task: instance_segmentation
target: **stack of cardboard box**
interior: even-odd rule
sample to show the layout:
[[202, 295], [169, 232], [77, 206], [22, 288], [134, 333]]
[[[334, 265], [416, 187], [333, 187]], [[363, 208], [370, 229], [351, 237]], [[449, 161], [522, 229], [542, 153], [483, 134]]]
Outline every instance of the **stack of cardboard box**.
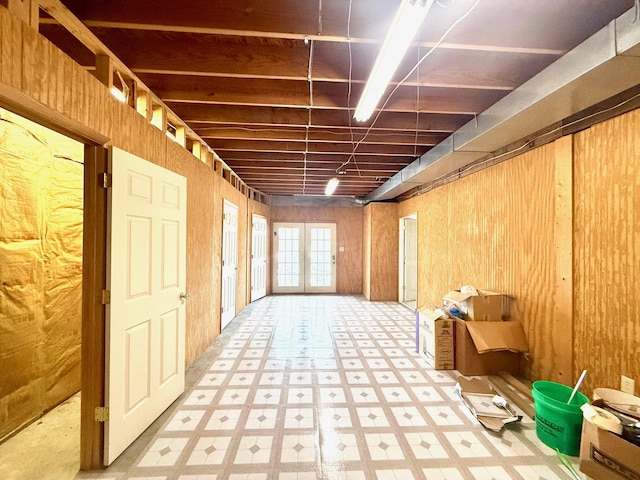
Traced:
[[[521, 322], [509, 321], [511, 297], [493, 292], [479, 290], [473, 293], [454, 291], [447, 293], [443, 298], [444, 309], [421, 308], [416, 313], [419, 326], [419, 352], [434, 369], [455, 369], [464, 375], [489, 375], [503, 371], [519, 375], [521, 354], [528, 352], [528, 346]], [[458, 318], [446, 313], [447, 310], [456, 312], [462, 318]]]

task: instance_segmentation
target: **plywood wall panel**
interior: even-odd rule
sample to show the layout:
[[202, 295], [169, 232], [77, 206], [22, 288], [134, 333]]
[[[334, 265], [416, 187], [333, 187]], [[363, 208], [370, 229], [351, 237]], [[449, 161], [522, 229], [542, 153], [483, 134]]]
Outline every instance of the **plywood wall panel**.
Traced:
[[319, 222], [336, 223], [337, 246], [345, 249], [337, 252], [337, 293], [348, 294], [362, 294], [362, 271], [363, 265], [362, 261], [363, 231], [363, 209], [358, 207], [351, 208], [329, 207], [291, 207], [271, 206], [271, 222]]
[[371, 278], [372, 258], [371, 254], [372, 248], [372, 208], [368, 205], [364, 208], [363, 217], [363, 280], [362, 293], [369, 301], [371, 298]]
[[637, 216], [640, 211], [640, 111], [636, 110], [593, 127], [575, 135], [575, 159], [574, 278], [575, 300], [575, 369], [589, 369], [586, 387], [588, 391], [597, 387], [620, 388], [620, 374], [636, 379], [636, 394], [640, 393], [638, 386], [640, 379], [640, 303], [638, 296], [640, 289], [640, 223]]
[[[117, 101], [99, 81], [42, 37], [31, 31], [23, 31], [22, 22], [0, 6], [0, 82], [28, 96], [66, 118], [72, 123], [82, 125], [90, 138], [107, 138], [109, 143], [159, 165], [185, 175], [188, 183], [188, 227], [187, 240], [191, 246], [197, 242], [200, 257], [188, 266], [187, 283], [196, 286], [199, 297], [187, 311], [188, 332], [187, 337], [187, 363], [193, 361], [213, 340], [219, 331], [220, 287], [216, 272], [220, 271], [220, 235], [221, 217], [213, 206], [221, 197], [218, 191], [228, 188], [230, 196], [235, 196], [242, 209], [241, 215], [247, 216], [246, 198], [186, 150], [178, 146], [131, 108]], [[246, 275], [241, 275], [240, 296], [246, 297]], [[246, 255], [246, 241], [243, 237], [243, 246], [242, 254]], [[246, 226], [244, 226], [241, 235], [246, 238]]]
[[466, 285], [508, 293], [517, 298], [512, 314], [515, 319], [523, 322], [534, 360], [532, 370], [526, 373], [534, 378], [559, 379], [559, 370], [556, 364], [557, 358], [565, 353], [571, 356], [571, 344], [568, 352], [560, 352], [550, 339], [560, 327], [555, 320], [554, 302], [556, 291], [556, 259], [554, 230], [556, 210], [555, 164], [557, 160], [554, 143], [414, 198], [399, 207], [399, 212], [418, 211], [418, 263], [418, 305], [440, 305], [442, 297], [448, 290]]
[[21, 76], [22, 68], [22, 36], [23, 22], [9, 13], [5, 8], [0, 8], [0, 50], [1, 58], [0, 81], [5, 84], [15, 88], [21, 88], [22, 80]]
[[398, 301], [398, 293], [399, 271], [398, 263], [399, 250], [399, 221], [397, 211], [397, 205], [393, 203], [370, 203], [366, 208], [370, 213], [370, 227], [371, 246], [369, 263], [370, 267], [369, 278], [370, 285], [368, 298], [373, 301]]

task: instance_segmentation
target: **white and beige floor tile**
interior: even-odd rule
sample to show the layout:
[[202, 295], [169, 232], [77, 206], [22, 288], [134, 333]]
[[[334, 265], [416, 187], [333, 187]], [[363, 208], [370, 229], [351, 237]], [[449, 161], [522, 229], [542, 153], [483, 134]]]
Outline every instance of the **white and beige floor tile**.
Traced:
[[397, 303], [368, 301], [358, 296], [299, 296], [270, 296], [248, 306], [214, 343], [216, 355], [170, 410], [150, 441], [129, 465], [97, 472], [82, 472], [77, 478], [103, 480], [555, 480], [571, 479], [553, 450], [540, 443], [535, 433], [535, 423], [526, 417], [521, 423], [498, 434], [486, 431], [464, 407], [453, 390], [457, 372], [431, 370], [415, 352], [415, 321], [412, 311]]

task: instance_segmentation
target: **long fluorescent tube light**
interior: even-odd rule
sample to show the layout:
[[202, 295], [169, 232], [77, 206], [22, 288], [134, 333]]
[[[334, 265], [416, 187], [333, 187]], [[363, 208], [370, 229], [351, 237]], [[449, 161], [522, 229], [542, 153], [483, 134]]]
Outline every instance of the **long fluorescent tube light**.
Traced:
[[406, 52], [432, 5], [434, 0], [403, 0], [391, 24], [368, 79], [354, 115], [356, 121], [367, 121], [373, 113]]
[[325, 194], [326, 196], [330, 196], [333, 194], [337, 187], [339, 183], [339, 179], [335, 178], [331, 178], [328, 182], [325, 189]]

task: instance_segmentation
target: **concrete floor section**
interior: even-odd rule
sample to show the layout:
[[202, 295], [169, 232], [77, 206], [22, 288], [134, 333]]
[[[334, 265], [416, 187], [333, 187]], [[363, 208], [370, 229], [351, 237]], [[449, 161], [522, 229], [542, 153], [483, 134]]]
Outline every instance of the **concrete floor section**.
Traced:
[[80, 463], [80, 394], [78, 393], [67, 400], [0, 445], [0, 479], [7, 480], [73, 480], [78, 472]]

